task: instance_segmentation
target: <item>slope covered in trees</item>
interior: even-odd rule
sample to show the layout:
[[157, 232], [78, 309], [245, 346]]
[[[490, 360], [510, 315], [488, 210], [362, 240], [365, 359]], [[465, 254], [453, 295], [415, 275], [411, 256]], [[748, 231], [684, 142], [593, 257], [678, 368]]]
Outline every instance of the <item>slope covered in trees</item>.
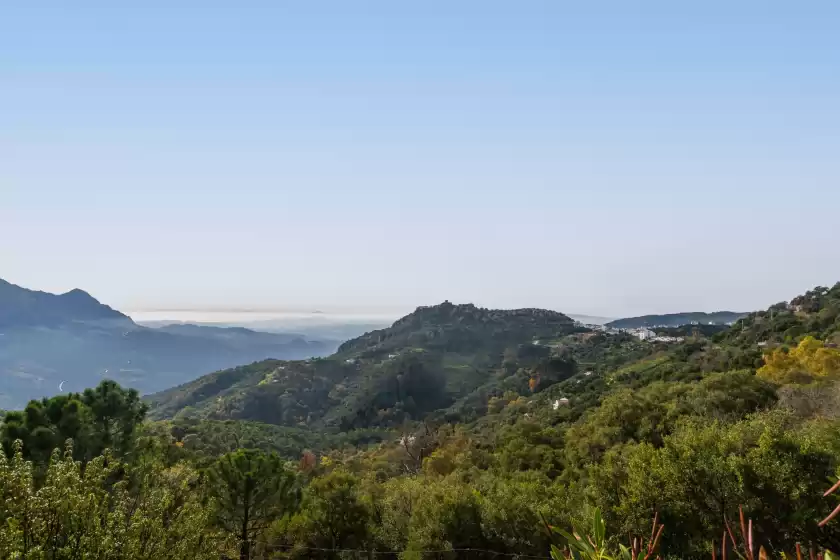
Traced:
[[[598, 546], [599, 555], [577, 550], [581, 557], [622, 557], [618, 545], [630, 546], [626, 535], [644, 536], [655, 558], [720, 558], [722, 534], [730, 557], [782, 557], [795, 557], [798, 542], [804, 550], [840, 549], [840, 525], [821, 522], [837, 507], [836, 492], [822, 496], [840, 474], [840, 395], [831, 340], [838, 332], [826, 319], [834, 288], [820, 292], [820, 306], [792, 311], [803, 324], [818, 327], [792, 335], [788, 319], [761, 325], [761, 335], [777, 343], [763, 346], [742, 337], [754, 323], [706, 338], [700, 334], [676, 345], [641, 342], [628, 336], [576, 331], [559, 318], [537, 319], [538, 313], [502, 315], [505, 329], [481, 311], [463, 318], [453, 310], [428, 308], [388, 329], [346, 344], [312, 384], [343, 376], [345, 366], [402, 362], [400, 377], [412, 366], [388, 355], [456, 353], [463, 357], [499, 353], [476, 387], [440, 409], [436, 400], [399, 415], [354, 416], [353, 430], [341, 430], [341, 407], [327, 409], [322, 418], [294, 427], [212, 417], [200, 406], [173, 419], [141, 422], [145, 409], [132, 393], [110, 385], [78, 395], [33, 403], [23, 413], [10, 413], [1, 429], [7, 454], [18, 450], [15, 438], [24, 441], [18, 457], [0, 464], [0, 476], [17, 481], [4, 496], [0, 545], [18, 555], [24, 546], [69, 546], [86, 525], [67, 512], [82, 497], [91, 516], [110, 510], [124, 520], [126, 558], [141, 558], [143, 545], [169, 551], [167, 558], [205, 557], [276, 558], [435, 558], [564, 557], [562, 531], [590, 536], [574, 546]], [[263, 370], [260, 364], [208, 379], [210, 400], [233, 396], [224, 389]], [[124, 443], [107, 462], [117, 470], [81, 484], [73, 473], [98, 473], [103, 438], [117, 434]], [[72, 433], [89, 443], [47, 468], [44, 450]], [[51, 520], [50, 539], [8, 530], [22, 519]], [[166, 504], [185, 504], [175, 524], [160, 524], [174, 511]], [[106, 543], [120, 524], [97, 524]], [[203, 404], [202, 394], [185, 391], [181, 396]], [[127, 510], [119, 509], [126, 499], [142, 506]], [[78, 470], [71, 458], [94, 467]], [[318, 385], [301, 385], [302, 396]], [[272, 371], [288, 362], [273, 362]]]
[[577, 331], [572, 320], [560, 313], [534, 309], [505, 311], [481, 309], [471, 305], [446, 304], [421, 308], [385, 329], [371, 332], [341, 345], [335, 354], [327, 358], [299, 361], [267, 361], [214, 373], [187, 384], [149, 397], [153, 418], [164, 418], [173, 416], [252, 420], [287, 426], [350, 429], [396, 426], [407, 420], [421, 420], [434, 411], [446, 409], [491, 381], [507, 378], [517, 372], [512, 366], [518, 362], [535, 362], [550, 355], [550, 345]]
[[701, 312], [690, 312], [654, 315], [648, 315], [618, 319], [605, 324], [609, 327], [623, 329], [628, 329], [644, 327], [677, 327], [694, 324], [709, 325], [707, 324], [724, 325], [732, 323], [745, 316], [746, 313], [727, 311], [720, 311], [711, 313]]
[[767, 345], [791, 344], [810, 334], [818, 339], [833, 343], [840, 342], [836, 336], [840, 329], [840, 282], [830, 288], [818, 287], [794, 298], [789, 302], [780, 302], [763, 311], [751, 313], [737, 322], [719, 338], [721, 343], [746, 347], [760, 344]]

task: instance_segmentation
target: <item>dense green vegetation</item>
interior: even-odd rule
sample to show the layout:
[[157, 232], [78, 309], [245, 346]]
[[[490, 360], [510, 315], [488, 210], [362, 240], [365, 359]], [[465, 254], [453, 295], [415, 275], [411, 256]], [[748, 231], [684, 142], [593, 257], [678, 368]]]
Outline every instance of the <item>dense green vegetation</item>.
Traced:
[[25, 456], [41, 463], [46, 462], [55, 449], [63, 448], [66, 440], [73, 440], [73, 457], [87, 461], [107, 450], [122, 456], [132, 449], [135, 431], [145, 415], [146, 405], [141, 402], [137, 392], [133, 390], [125, 391], [112, 381], [105, 381], [94, 389], [87, 389], [81, 394], [70, 394], [30, 402], [24, 411], [10, 411], [3, 418], [2, 445], [7, 456], [11, 456], [16, 441], [20, 441], [25, 451]]
[[[270, 361], [218, 372], [149, 399], [152, 422], [134, 393], [107, 383], [91, 391], [31, 403], [25, 411], [7, 413], [1, 435], [8, 460], [0, 464], [4, 495], [0, 543], [8, 557], [39, 558], [307, 558], [560, 558], [569, 545], [580, 558], [634, 557], [620, 549], [630, 535], [641, 536], [662, 558], [708, 558], [726, 536], [729, 554], [747, 557], [738, 514], [751, 521], [755, 557], [760, 546], [768, 557], [790, 556], [799, 542], [806, 548], [840, 550], [840, 524], [817, 525], [838, 505], [835, 495], [822, 496], [840, 474], [840, 367], [834, 342], [839, 332], [840, 284], [831, 289], [817, 289], [782, 306], [747, 316], [729, 330], [708, 336], [697, 330], [680, 344], [658, 344], [576, 328], [564, 315], [536, 310], [499, 312], [449, 304], [420, 309], [393, 326], [346, 343], [334, 357], [306, 362]], [[63, 455], [49, 453], [67, 437], [79, 441]], [[592, 540], [571, 537], [571, 527]], [[84, 535], [97, 534], [96, 545]]]
[[528, 376], [521, 372], [517, 382], [511, 378], [518, 366], [542, 364], [547, 376], [552, 375], [551, 346], [577, 330], [570, 319], [561, 313], [532, 309], [498, 311], [448, 303], [420, 309], [385, 329], [372, 332], [343, 344], [332, 357], [303, 361], [270, 360], [215, 373], [151, 397], [152, 418], [197, 418], [250, 420], [279, 425], [343, 431], [374, 427], [397, 427], [406, 421], [422, 419], [432, 412], [460, 406], [459, 401], [477, 391], [485, 403], [484, 395], [494, 390], [527, 388]]
[[837, 343], [840, 330], [840, 282], [831, 288], [817, 287], [787, 303], [783, 302], [773, 305], [765, 311], [750, 314], [737, 322], [733, 327], [721, 335], [718, 340], [729, 345], [750, 346], [762, 343], [775, 344], [792, 344], [808, 334], [830, 343]]
[[710, 337], [728, 330], [729, 326], [721, 324], [707, 324], [689, 325], [691, 324], [677, 327], [655, 327], [651, 329], [658, 335], [676, 337], [688, 337], [699, 336]]

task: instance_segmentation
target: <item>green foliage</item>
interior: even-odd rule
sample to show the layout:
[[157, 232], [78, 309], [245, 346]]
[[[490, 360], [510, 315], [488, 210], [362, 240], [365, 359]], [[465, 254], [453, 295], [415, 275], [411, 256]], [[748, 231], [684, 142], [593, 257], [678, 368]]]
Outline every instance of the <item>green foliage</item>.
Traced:
[[[408, 420], [422, 420], [435, 411], [446, 408], [476, 391], [494, 391], [496, 383], [509, 376], [508, 367], [545, 367], [549, 383], [552, 375], [561, 376], [575, 366], [567, 361], [552, 362], [549, 347], [533, 344], [533, 340], [550, 340], [569, 335], [576, 330], [571, 319], [560, 313], [535, 309], [505, 311], [481, 309], [471, 305], [453, 305], [448, 302], [437, 306], [422, 308], [398, 321], [390, 328], [371, 332], [346, 343], [331, 358], [292, 362], [271, 360], [210, 374], [192, 382], [150, 397], [152, 419], [187, 417], [211, 419], [239, 419], [288, 426], [346, 430], [398, 426]], [[510, 348], [514, 348], [513, 362], [503, 356]], [[488, 400], [482, 397], [479, 402], [482, 409]]]
[[717, 341], [727, 344], [754, 348], [757, 343], [767, 343], [788, 344], [795, 343], [802, 337], [809, 334], [819, 339], [831, 341], [833, 336], [840, 331], [840, 281], [831, 288], [819, 287], [791, 300], [788, 304], [782, 303], [772, 306], [768, 310], [752, 313], [739, 321], [729, 330], [718, 336]]
[[62, 446], [67, 439], [73, 439], [75, 456], [86, 461], [100, 454], [107, 448], [117, 455], [125, 455], [132, 447], [137, 426], [143, 421], [147, 406], [141, 402], [136, 391], [123, 389], [114, 382], [105, 380], [93, 389], [87, 389], [81, 394], [73, 393], [30, 402], [24, 411], [7, 412], [2, 425], [2, 436], [3, 449], [10, 454], [15, 440], [23, 440], [26, 455], [41, 463], [46, 463], [53, 450]]
[[354, 376], [357, 368], [338, 359], [317, 359], [308, 361], [293, 361], [268, 360], [210, 374], [183, 385], [149, 397], [152, 419], [162, 419], [174, 417], [212, 419], [239, 419], [279, 425], [305, 427], [320, 417], [337, 403], [337, 386], [350, 376]]
[[218, 525], [226, 532], [236, 538], [240, 551], [240, 558], [246, 560], [250, 558], [257, 538], [262, 536], [273, 522], [293, 514], [297, 509], [300, 499], [300, 489], [296, 475], [288, 469], [278, 456], [257, 450], [245, 449], [223, 455], [207, 472], [209, 491], [218, 504], [216, 516]]
[[251, 448], [276, 453], [284, 459], [296, 461], [304, 451], [309, 450], [317, 452], [346, 449], [350, 450], [378, 443], [393, 436], [392, 432], [382, 429], [371, 429], [342, 432], [331, 430], [316, 430], [308, 428], [280, 426], [247, 421], [190, 419], [180, 418], [175, 420], [150, 423], [145, 426], [147, 430], [154, 429], [163, 433], [174, 442], [180, 442], [183, 454], [204, 467], [221, 455], [242, 448]]
[[501, 353], [506, 347], [539, 338], [549, 338], [561, 333], [570, 333], [573, 329], [573, 321], [561, 313], [539, 309], [491, 310], [477, 307], [471, 304], [459, 305], [446, 302], [439, 305], [428, 307], [420, 307], [413, 313], [397, 321], [390, 328], [371, 332], [339, 346], [339, 354], [358, 354], [362, 356], [372, 356], [412, 347], [448, 352], [467, 353], [490, 350]]
[[502, 552], [542, 556], [551, 544], [551, 537], [544, 532], [544, 519], [556, 524], [569, 524], [572, 520], [573, 512], [577, 512], [581, 506], [574, 488], [553, 481], [535, 471], [512, 473], [507, 476], [483, 475], [472, 483], [480, 494], [481, 520], [484, 541], [489, 549]]
[[485, 544], [481, 523], [481, 512], [480, 497], [474, 489], [452, 477], [448, 477], [431, 485], [427, 485], [424, 492], [419, 496], [409, 523], [408, 539], [405, 557], [410, 558], [423, 558], [422, 551], [426, 550], [484, 548]]
[[186, 465], [165, 469], [158, 465], [132, 472], [108, 455], [94, 457], [84, 468], [74, 460], [72, 447], [68, 446], [63, 456], [57, 450], [53, 453], [43, 483], [36, 485], [33, 464], [24, 459], [19, 441], [10, 457], [0, 453], [0, 557], [26, 560], [67, 559], [139, 560], [152, 558], [174, 560], [216, 560], [228, 547], [224, 538], [212, 528], [210, 511], [200, 499], [198, 475]]
[[[369, 543], [369, 511], [361, 499], [358, 491], [359, 481], [356, 476], [342, 469], [338, 469], [313, 479], [305, 491], [301, 511], [288, 524], [281, 522], [276, 529], [281, 538], [291, 536], [296, 547], [293, 555], [308, 558], [319, 557], [314, 549], [364, 549]], [[330, 558], [330, 553], [322, 555]]]
[[[606, 532], [606, 526], [601, 516], [600, 510], [595, 508], [593, 516], [591, 532], [587, 533], [575, 528], [571, 534], [557, 527], [549, 527], [553, 531], [562, 536], [572, 558], [576, 560], [613, 560], [607, 551]], [[551, 545], [551, 555], [553, 560], [565, 560], [566, 554], [555, 544]]]
[[638, 390], [622, 389], [605, 398], [599, 407], [595, 408], [578, 423], [570, 428], [566, 437], [566, 449], [569, 465], [580, 467], [599, 459], [610, 449], [619, 444], [645, 442], [659, 448], [681, 418], [694, 416], [723, 420], [737, 420], [751, 413], [768, 407], [775, 403], [776, 396], [772, 386], [758, 379], [748, 371], [709, 375], [697, 383], [674, 383], [656, 382]]
[[789, 415], [772, 412], [759, 415], [731, 424], [697, 419], [684, 423], [657, 448], [648, 442], [615, 448], [590, 472], [597, 501], [621, 533], [643, 531], [648, 518], [656, 511], [669, 530], [663, 541], [663, 547], [671, 553], [689, 556], [703, 550], [718, 536], [727, 518], [734, 519], [741, 504], [761, 529], [757, 539], [790, 549], [796, 541], [833, 544], [840, 534], [833, 531], [818, 530], [816, 524], [803, 521], [818, 519], [825, 506], [821, 496], [825, 481], [838, 469], [837, 445], [808, 440], [808, 426], [797, 426]]

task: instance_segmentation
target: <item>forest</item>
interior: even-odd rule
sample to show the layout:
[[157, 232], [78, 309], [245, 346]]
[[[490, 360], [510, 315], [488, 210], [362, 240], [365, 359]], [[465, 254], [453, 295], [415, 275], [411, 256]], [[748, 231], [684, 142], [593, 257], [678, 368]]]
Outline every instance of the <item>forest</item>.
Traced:
[[420, 309], [389, 327], [347, 342], [331, 357], [299, 362], [272, 360], [217, 372], [147, 399], [109, 380], [84, 391], [30, 402], [24, 410], [5, 412], [0, 429], [0, 559], [205, 559], [399, 558], [403, 559], [654, 558], [829, 558], [840, 549], [840, 491], [840, 283], [749, 314], [722, 332], [693, 331], [679, 344], [659, 344], [582, 328], [560, 313], [538, 310], [495, 311], [448, 303]]

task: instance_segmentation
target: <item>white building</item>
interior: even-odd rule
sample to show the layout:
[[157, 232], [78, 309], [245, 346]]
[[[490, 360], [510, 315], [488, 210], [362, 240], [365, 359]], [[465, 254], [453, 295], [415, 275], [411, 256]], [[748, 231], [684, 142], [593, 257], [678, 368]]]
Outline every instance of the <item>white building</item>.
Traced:
[[554, 401], [553, 406], [553, 410], [557, 410], [562, 406], [568, 406], [570, 402], [568, 398], [563, 397]]
[[661, 336], [656, 336], [649, 340], [655, 342], [659, 342], [672, 343], [681, 342], [683, 339], [683, 337]]
[[635, 330], [632, 334], [640, 340], [648, 340], [656, 337], [656, 333], [650, 329], [644, 328], [640, 328]]

